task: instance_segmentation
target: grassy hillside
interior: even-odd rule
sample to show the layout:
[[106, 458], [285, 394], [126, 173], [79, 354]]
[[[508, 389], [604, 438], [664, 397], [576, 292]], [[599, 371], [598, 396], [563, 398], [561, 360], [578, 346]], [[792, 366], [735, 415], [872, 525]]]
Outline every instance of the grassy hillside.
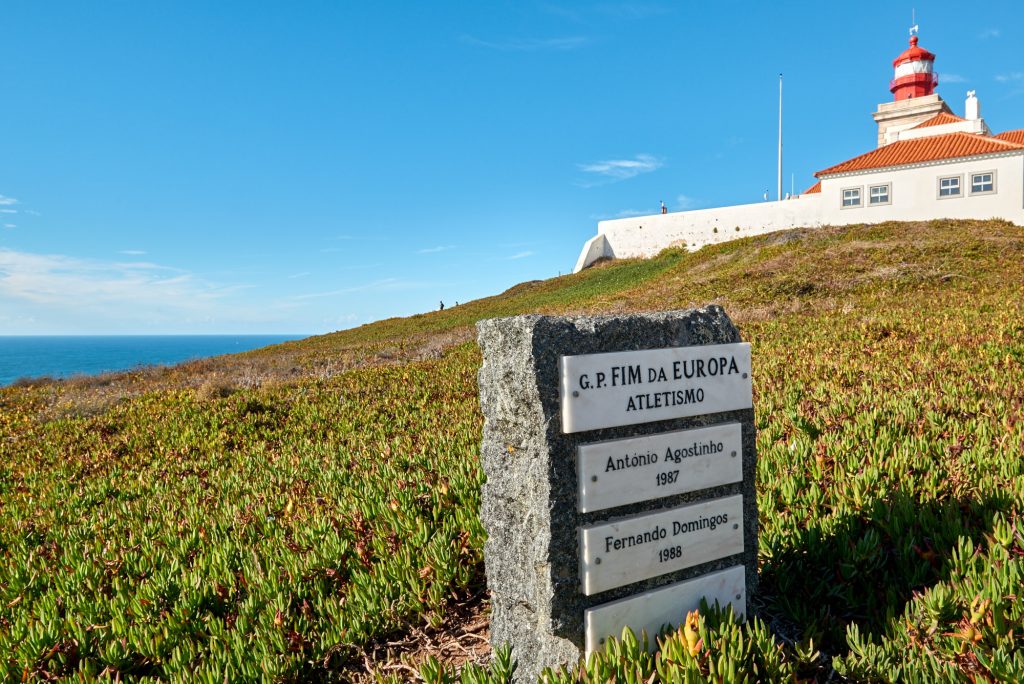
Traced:
[[[520, 285], [503, 294], [445, 310], [184, 366], [64, 382], [25, 383], [0, 391], [0, 676], [16, 680], [91, 675], [212, 681], [271, 678], [283, 681], [346, 680], [376, 669], [378, 675], [406, 679], [426, 653], [475, 653], [482, 621], [482, 532], [476, 515], [482, 476], [476, 460], [481, 426], [474, 376], [480, 362], [471, 327], [480, 318], [527, 312], [612, 312], [722, 303], [754, 346], [762, 589], [758, 618], [741, 627], [711, 610], [665, 642], [658, 660], [646, 657], [628, 640], [568, 678], [698, 681], [734, 670], [750, 680], [826, 679], [836, 670], [857, 681], [1003, 681], [1024, 674], [1022, 581], [1024, 558], [1024, 231], [1001, 222], [940, 222], [784, 232], [710, 247], [693, 254], [671, 250], [652, 260], [609, 263], [575, 275]], [[450, 674], [434, 662], [426, 671], [438, 682]]]

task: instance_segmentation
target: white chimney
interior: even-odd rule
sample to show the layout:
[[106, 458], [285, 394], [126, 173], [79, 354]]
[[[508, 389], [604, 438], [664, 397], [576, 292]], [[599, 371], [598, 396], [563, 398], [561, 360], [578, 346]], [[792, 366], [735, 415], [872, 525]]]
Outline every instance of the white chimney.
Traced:
[[967, 98], [965, 104], [965, 118], [972, 121], [980, 119], [980, 104], [975, 95], [976, 91], [971, 90], [967, 92]]

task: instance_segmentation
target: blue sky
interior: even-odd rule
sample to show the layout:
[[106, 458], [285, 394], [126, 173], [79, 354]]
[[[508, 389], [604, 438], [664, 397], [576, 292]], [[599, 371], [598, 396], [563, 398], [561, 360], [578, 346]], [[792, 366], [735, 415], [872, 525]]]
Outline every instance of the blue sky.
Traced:
[[842, 3], [536, 2], [58, 2], [7, 0], [0, 13], [0, 334], [320, 333], [494, 294], [517, 283], [567, 273], [599, 219], [655, 212], [663, 199], [672, 211], [754, 201], [775, 184], [778, 73], [785, 73], [785, 190], [809, 187], [813, 172], [870, 149], [875, 141], [874, 107], [890, 98], [891, 60], [905, 48], [914, 6], [923, 47], [938, 54], [939, 93], [961, 114], [966, 89], [977, 89], [984, 117], [995, 131], [1024, 127], [1024, 9], [1017, 2], [989, 2], [984, 12], [964, 12], [962, 2]]

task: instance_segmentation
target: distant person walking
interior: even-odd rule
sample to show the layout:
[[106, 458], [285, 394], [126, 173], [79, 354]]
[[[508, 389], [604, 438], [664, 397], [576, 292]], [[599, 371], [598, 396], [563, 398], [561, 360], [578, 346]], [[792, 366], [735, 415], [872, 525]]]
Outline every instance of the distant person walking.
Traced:
[[445, 305], [443, 301], [443, 299], [440, 303], [439, 310], [442, 311], [445, 309]]
[[661, 214], [667, 214], [667, 208], [663, 200], [660, 203]]

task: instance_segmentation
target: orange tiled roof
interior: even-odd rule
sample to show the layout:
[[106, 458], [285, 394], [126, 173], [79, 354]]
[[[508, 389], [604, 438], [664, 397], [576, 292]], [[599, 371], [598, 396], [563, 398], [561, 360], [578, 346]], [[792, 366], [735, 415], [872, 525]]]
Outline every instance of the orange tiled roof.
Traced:
[[962, 122], [967, 120], [953, 114], [943, 112], [911, 128], [916, 129]]
[[858, 171], [939, 160], [973, 156], [1017, 150], [1024, 150], [1024, 144], [997, 138], [958, 132], [917, 139], [898, 141], [866, 153], [816, 173], [815, 177], [845, 172]]
[[1017, 129], [1019, 130], [1006, 131], [995, 136], [995, 138], [1014, 143], [1024, 145], [1024, 129]]
[[805, 190], [803, 194], [812, 194], [821, 192], [821, 181], [816, 182], [816, 183], [806, 190]]

